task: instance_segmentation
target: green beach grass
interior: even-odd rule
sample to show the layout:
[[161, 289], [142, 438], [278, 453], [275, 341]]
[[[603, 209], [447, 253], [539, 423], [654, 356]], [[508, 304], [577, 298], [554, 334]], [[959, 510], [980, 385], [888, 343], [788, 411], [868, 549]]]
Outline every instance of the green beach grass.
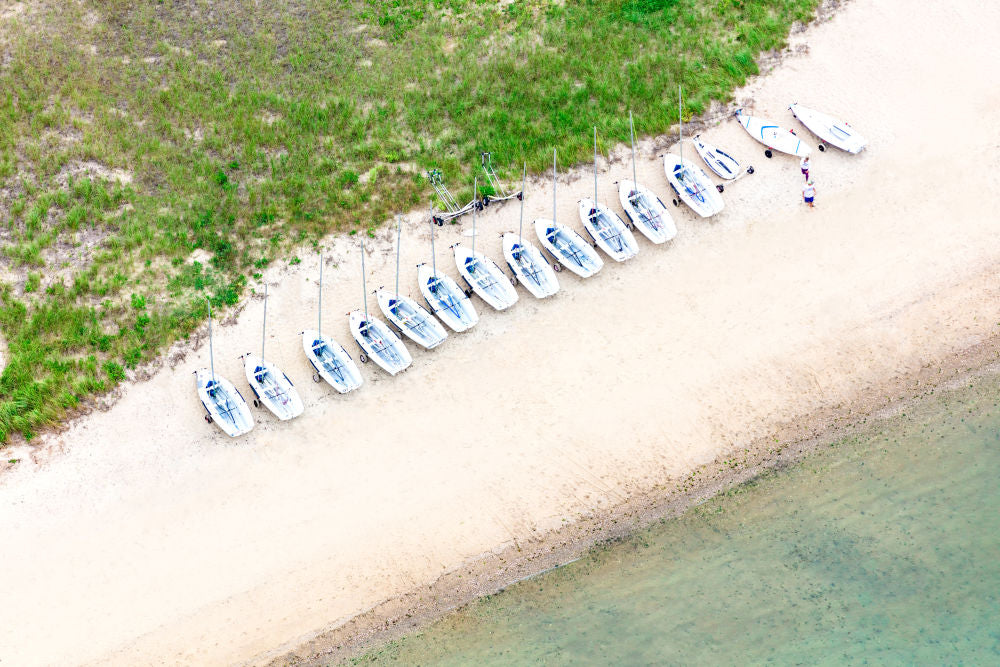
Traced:
[[480, 151], [490, 150], [501, 173], [511, 174], [524, 159], [530, 170], [544, 171], [557, 147], [564, 164], [589, 159], [594, 124], [608, 146], [628, 139], [628, 110], [632, 109], [639, 134], [665, 133], [677, 120], [676, 85], [684, 83], [686, 112], [698, 115], [757, 72], [756, 54], [783, 46], [793, 22], [811, 20], [819, 0], [626, 0], [497, 3], [477, 0], [383, 1], [276, 0], [265, 4], [200, 0], [50, 2], [25, 3], [0, 19], [0, 324], [9, 356], [0, 380], [0, 443], [17, 433], [29, 438], [94, 395], [108, 390], [206, 319], [205, 295], [220, 308], [238, 303], [249, 281], [272, 263], [291, 261], [290, 248], [317, 242], [327, 233], [371, 230], [399, 211], [425, 205], [431, 191], [424, 172], [439, 167], [459, 200], [468, 200]]

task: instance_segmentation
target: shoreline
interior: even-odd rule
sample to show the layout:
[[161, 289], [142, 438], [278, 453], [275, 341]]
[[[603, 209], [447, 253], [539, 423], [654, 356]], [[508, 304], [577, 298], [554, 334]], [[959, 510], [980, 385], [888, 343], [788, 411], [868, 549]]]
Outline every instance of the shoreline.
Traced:
[[1000, 375], [1000, 333], [991, 339], [916, 372], [896, 378], [891, 387], [869, 396], [860, 396], [849, 405], [839, 409], [824, 409], [797, 422], [777, 426], [773, 435], [756, 440], [742, 452], [742, 461], [735, 464], [720, 458], [691, 472], [683, 479], [667, 481], [663, 486], [633, 498], [604, 512], [578, 518], [571, 523], [535, 539], [507, 544], [481, 555], [440, 576], [436, 581], [386, 600], [353, 617], [339, 620], [314, 636], [260, 656], [253, 662], [275, 667], [341, 664], [410, 634], [420, 632], [450, 614], [518, 582], [540, 576], [585, 556], [592, 549], [627, 538], [657, 523], [676, 518], [713, 497], [751, 481], [765, 473], [800, 464], [815, 450], [873, 429], [938, 392], [950, 393], [965, 387], [973, 379]]
[[[117, 400], [23, 450], [25, 460], [0, 472], [0, 523], [12, 526], [6, 552], [13, 623], [0, 633], [1, 658], [21, 663], [260, 663], [338, 637], [322, 634], [342, 625], [363, 640], [363, 630], [420, 611], [421, 598], [462, 580], [448, 608], [543, 567], [542, 553], [556, 566], [593, 543], [682, 509], [765, 464], [774, 438], [807, 446], [810, 438], [883, 411], [977, 364], [990, 368], [1000, 344], [1000, 234], [984, 202], [1000, 193], [965, 156], [1000, 133], [985, 121], [1000, 89], [983, 86], [996, 47], [984, 40], [989, 10], [932, 7], [911, 12], [899, 1], [854, 0], [828, 20], [790, 37], [791, 56], [735, 94], [735, 101], [794, 126], [783, 108], [800, 94], [820, 108], [847, 109], [873, 145], [857, 157], [829, 150], [812, 158], [821, 187], [816, 211], [802, 209], [797, 159], [764, 160], [761, 149], [733, 121], [710, 127], [711, 140], [756, 167], [756, 175], [725, 187], [726, 210], [708, 222], [671, 207], [680, 235], [665, 248], [641, 242], [641, 254], [584, 282], [562, 271], [560, 295], [540, 302], [523, 292], [512, 310], [495, 314], [479, 303], [481, 323], [431, 352], [413, 349], [414, 367], [393, 379], [366, 365], [362, 390], [343, 397], [312, 383], [297, 332], [315, 323], [317, 258], [270, 269], [268, 350], [301, 391], [307, 411], [292, 423], [256, 411], [257, 428], [233, 441], [204, 424], [189, 373], [208, 362], [201, 338], [171, 348], [149, 380], [124, 387]], [[358, 248], [350, 236], [327, 243], [324, 308], [333, 337], [349, 345], [344, 309], [360, 306]], [[215, 330], [216, 368], [232, 381], [243, 376], [237, 354], [260, 345], [260, 299], [251, 296]], [[587, 166], [559, 174], [559, 220], [577, 228], [576, 198], [593, 196], [592, 172]], [[391, 283], [395, 231], [383, 228], [366, 245], [370, 287]], [[639, 179], [662, 196], [668, 192], [658, 155], [674, 138], [662, 135], [639, 142]], [[498, 232], [517, 227], [518, 207], [492, 206], [479, 217], [486, 254], [500, 258]], [[632, 177], [626, 146], [621, 144], [600, 162], [600, 199], [618, 209], [613, 181]], [[420, 210], [405, 217], [402, 266], [428, 260], [429, 235]], [[924, 118], [905, 112], [918, 103], [930, 116], [945, 111], [967, 131], [944, 142], [927, 140]], [[524, 218], [551, 217], [551, 182], [530, 180]], [[910, 39], [950, 55], [932, 68], [912, 63], [901, 43]], [[448, 243], [463, 240], [464, 222], [440, 232], [437, 266], [454, 273]], [[898, 42], [875, 39], [889, 23]], [[727, 466], [745, 452], [752, 460], [737, 470]], [[911, 84], [937, 88], [932, 98]]]

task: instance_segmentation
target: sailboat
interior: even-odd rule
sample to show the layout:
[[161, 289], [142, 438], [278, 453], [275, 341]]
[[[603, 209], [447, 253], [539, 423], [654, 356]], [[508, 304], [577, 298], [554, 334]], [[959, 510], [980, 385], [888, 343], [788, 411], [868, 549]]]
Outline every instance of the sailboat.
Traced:
[[522, 192], [518, 234], [510, 232], [503, 234], [501, 239], [504, 256], [511, 271], [517, 280], [536, 298], [544, 298], [555, 294], [559, 289], [559, 284], [554, 271], [537, 248], [523, 238], [523, 220], [526, 177], [526, 165], [524, 165], [522, 176]]
[[291, 419], [303, 413], [304, 406], [301, 399], [289, 378], [271, 362], [266, 360], [264, 354], [266, 338], [267, 294], [267, 287], [265, 283], [261, 353], [260, 358], [250, 353], [242, 355], [247, 380], [255, 396], [254, 403], [255, 407], [265, 406], [282, 421]]
[[618, 182], [620, 204], [631, 223], [649, 240], [655, 244], [661, 244], [674, 238], [678, 232], [676, 226], [662, 201], [648, 189], [639, 184], [636, 179], [636, 161], [633, 118], [630, 111], [630, 135], [632, 154], [633, 179]]
[[[493, 260], [475, 250], [476, 232], [476, 209], [472, 211], [473, 218], [472, 241], [471, 249], [457, 243], [452, 246], [458, 271], [470, 289], [494, 309], [501, 311], [511, 307], [518, 299], [518, 295], [511, 282]], [[474, 185], [474, 197], [477, 196], [478, 183], [477, 179]]]
[[551, 220], [537, 218], [534, 222], [536, 234], [543, 248], [560, 263], [552, 265], [554, 270], [559, 270], [561, 265], [582, 278], [587, 278], [597, 273], [603, 266], [603, 261], [590, 244], [577, 232], [558, 222], [556, 213], [557, 205], [556, 191], [557, 181], [556, 174], [557, 156], [554, 148], [553, 157], [553, 216]]
[[444, 342], [448, 334], [442, 325], [429, 313], [413, 299], [400, 293], [399, 288], [399, 266], [401, 242], [401, 225], [397, 215], [397, 247], [395, 292], [391, 293], [381, 287], [376, 292], [377, 302], [386, 318], [410, 339], [426, 349], [432, 349]]
[[343, 395], [360, 387], [364, 381], [360, 371], [348, 352], [333, 339], [322, 335], [323, 256], [320, 254], [319, 296], [317, 329], [302, 331], [302, 340], [304, 353], [315, 371], [313, 377], [314, 382], [324, 380]]
[[254, 421], [247, 402], [233, 384], [224, 378], [215, 374], [211, 305], [209, 301], [208, 306], [209, 319], [210, 367], [199, 369], [194, 372], [198, 396], [206, 412], [205, 419], [208, 423], [215, 422], [229, 437], [235, 437], [249, 432], [254, 427]]
[[349, 313], [349, 324], [352, 335], [363, 352], [360, 357], [362, 362], [371, 359], [384, 370], [393, 376], [409, 367], [412, 362], [411, 356], [403, 343], [384, 322], [369, 316], [367, 305], [367, 295], [364, 256], [364, 243], [361, 241], [363, 305], [363, 311], [356, 310]]
[[638, 251], [638, 246], [635, 239], [623, 221], [610, 209], [598, 203], [597, 192], [597, 128], [594, 127], [594, 200], [584, 199], [579, 202], [579, 211], [581, 220], [585, 229], [597, 245], [614, 260], [620, 262], [628, 260], [637, 255]]
[[704, 170], [683, 158], [683, 129], [681, 91], [679, 86], [679, 129], [680, 139], [679, 144], [680, 156], [667, 152], [663, 157], [665, 174], [668, 182], [679, 198], [672, 201], [676, 206], [681, 200], [701, 217], [709, 217], [723, 211], [724, 203], [718, 190]]
[[422, 263], [417, 266], [419, 288], [429, 308], [435, 315], [455, 332], [467, 331], [478, 322], [478, 313], [465, 291], [447, 274], [437, 272], [434, 242], [434, 214], [431, 210], [431, 264]]

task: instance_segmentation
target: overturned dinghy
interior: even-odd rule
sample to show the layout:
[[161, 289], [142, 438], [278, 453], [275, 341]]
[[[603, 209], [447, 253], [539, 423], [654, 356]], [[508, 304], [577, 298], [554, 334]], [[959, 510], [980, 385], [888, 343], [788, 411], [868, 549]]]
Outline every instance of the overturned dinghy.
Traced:
[[364, 383], [360, 371], [347, 351], [339, 344], [331, 338], [322, 336], [319, 331], [307, 330], [302, 333], [303, 348], [307, 358], [315, 371], [314, 381], [324, 380], [342, 394], [358, 388]]
[[659, 198], [646, 188], [632, 181], [626, 180], [619, 182], [619, 199], [622, 207], [633, 226], [637, 229], [650, 241], [655, 244], [661, 244], [674, 238], [677, 234], [677, 229], [665, 206]]
[[287, 376], [272, 363], [252, 354], [247, 354], [243, 356], [246, 377], [249, 384], [256, 397], [254, 401], [255, 406], [262, 406], [267, 408], [280, 420], [289, 420], [301, 414], [304, 408], [303, 403], [292, 383]]
[[429, 313], [413, 299], [399, 294], [393, 294], [381, 287], [376, 293], [378, 304], [386, 318], [411, 340], [427, 349], [432, 349], [444, 342], [447, 337], [447, 333], [443, 326]]
[[349, 313], [349, 320], [351, 332], [359, 346], [363, 350], [362, 361], [370, 359], [391, 375], [395, 375], [409, 367], [412, 363], [412, 359], [404, 344], [391, 330], [387, 325], [378, 319], [366, 317], [364, 312], [357, 310]]
[[865, 148], [867, 141], [848, 124], [829, 115], [795, 103], [789, 107], [793, 114], [803, 125], [824, 142], [819, 145], [820, 151], [825, 151], [825, 144], [829, 144], [855, 155]]
[[776, 122], [745, 114], [741, 108], [735, 112], [735, 116], [742, 126], [752, 138], [765, 145], [765, 154], [769, 159], [773, 155], [772, 151], [775, 150], [800, 157], [808, 156], [811, 152], [811, 148], [797, 137], [791, 130], [781, 127]]
[[663, 158], [666, 178], [679, 199], [689, 206], [693, 211], [702, 217], [710, 217], [723, 210], [724, 204], [721, 195], [706, 173], [702, 169], [683, 159], [671, 153], [666, 153]]
[[[702, 159], [710, 169], [723, 179], [733, 180], [740, 176], [742, 172], [740, 164], [733, 156], [702, 140], [698, 134], [692, 138], [692, 142]], [[753, 174], [753, 167], [748, 167], [747, 172]]]
[[210, 367], [195, 371], [196, 388], [200, 401], [206, 411], [205, 420], [210, 423], [215, 422], [229, 437], [236, 437], [252, 430], [254, 423], [249, 407], [239, 391], [227, 380], [215, 374], [214, 367], [214, 353], [211, 302], [208, 302]]
[[554, 271], [538, 248], [526, 241], [518, 234], [510, 232], [504, 234], [502, 238], [503, 251], [508, 265], [513, 273], [524, 287], [536, 298], [544, 298], [556, 294], [559, 289], [559, 284]]
[[255, 423], [246, 401], [232, 383], [219, 376], [214, 376], [210, 369], [204, 368], [195, 372], [196, 385], [199, 397], [206, 411], [206, 421], [216, 423], [228, 436], [235, 437], [251, 431]]

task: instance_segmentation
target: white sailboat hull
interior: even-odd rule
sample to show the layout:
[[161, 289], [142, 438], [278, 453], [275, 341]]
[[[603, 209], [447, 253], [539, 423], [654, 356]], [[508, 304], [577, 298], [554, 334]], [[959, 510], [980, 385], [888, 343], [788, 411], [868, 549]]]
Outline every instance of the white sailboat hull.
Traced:
[[490, 259], [482, 254], [457, 244], [454, 248], [456, 265], [461, 276], [472, 290], [484, 301], [496, 310], [501, 311], [513, 306], [518, 301], [518, 295], [510, 281], [500, 268]]
[[218, 425], [221, 430], [231, 437], [235, 437], [249, 432], [254, 427], [254, 421], [248, 405], [240, 393], [232, 383], [218, 375], [213, 379], [210, 369], [202, 368], [195, 372], [196, 385], [199, 398], [212, 421]]
[[349, 322], [352, 335], [358, 344], [368, 357], [389, 374], [394, 376], [411, 365], [412, 359], [407, 349], [403, 343], [384, 322], [370, 316], [366, 322], [364, 312], [357, 310], [349, 313]]
[[811, 153], [811, 148], [788, 129], [784, 128], [772, 121], [744, 114], [741, 109], [736, 112], [737, 119], [751, 137], [771, 149], [800, 157], [805, 157]]
[[363, 379], [357, 366], [347, 351], [338, 343], [331, 338], [322, 336], [315, 330], [303, 331], [302, 338], [304, 352], [317, 374], [340, 393], [344, 394], [359, 388], [363, 383]]
[[448, 334], [442, 325], [425, 309], [408, 296], [391, 294], [386, 289], [379, 289], [376, 294], [379, 306], [386, 318], [411, 340], [427, 349], [432, 349], [444, 342]]
[[536, 219], [534, 223], [536, 234], [542, 247], [554, 258], [572, 272], [582, 278], [587, 278], [597, 273], [603, 266], [603, 260], [590, 244], [578, 233], [562, 224], [546, 219]]
[[608, 208], [589, 199], [584, 199], [579, 202], [579, 213], [581, 221], [585, 229], [600, 249], [617, 262], [627, 261], [638, 254], [638, 245], [634, 237], [620, 217]]
[[789, 107], [793, 114], [807, 129], [826, 143], [852, 154], [857, 154], [867, 146], [867, 140], [859, 134], [847, 123], [826, 114], [795, 103]]
[[455, 332], [463, 332], [474, 326], [478, 321], [478, 314], [473, 304], [456, 281], [446, 274], [442, 273], [435, 274], [431, 266], [426, 264], [421, 264], [418, 268], [418, 281], [420, 290], [430, 310], [443, 322]]
[[663, 155], [665, 174], [668, 182], [679, 198], [701, 217], [710, 217], [722, 211], [724, 207], [723, 199], [707, 174], [699, 167], [671, 153]]
[[619, 201], [629, 220], [648, 240], [655, 244], [662, 244], [674, 238], [678, 232], [675, 224], [661, 200], [645, 187], [628, 180], [619, 181]]
[[272, 363], [261, 359], [252, 354], [244, 355], [245, 374], [248, 382], [258, 401], [266, 407], [277, 417], [283, 421], [293, 419], [303, 412], [304, 406], [298, 392], [285, 374]]
[[504, 255], [510, 269], [517, 277], [522, 286], [537, 298], [545, 298], [558, 293], [559, 285], [555, 273], [542, 254], [535, 246], [517, 234], [508, 232], [502, 236], [502, 246]]

